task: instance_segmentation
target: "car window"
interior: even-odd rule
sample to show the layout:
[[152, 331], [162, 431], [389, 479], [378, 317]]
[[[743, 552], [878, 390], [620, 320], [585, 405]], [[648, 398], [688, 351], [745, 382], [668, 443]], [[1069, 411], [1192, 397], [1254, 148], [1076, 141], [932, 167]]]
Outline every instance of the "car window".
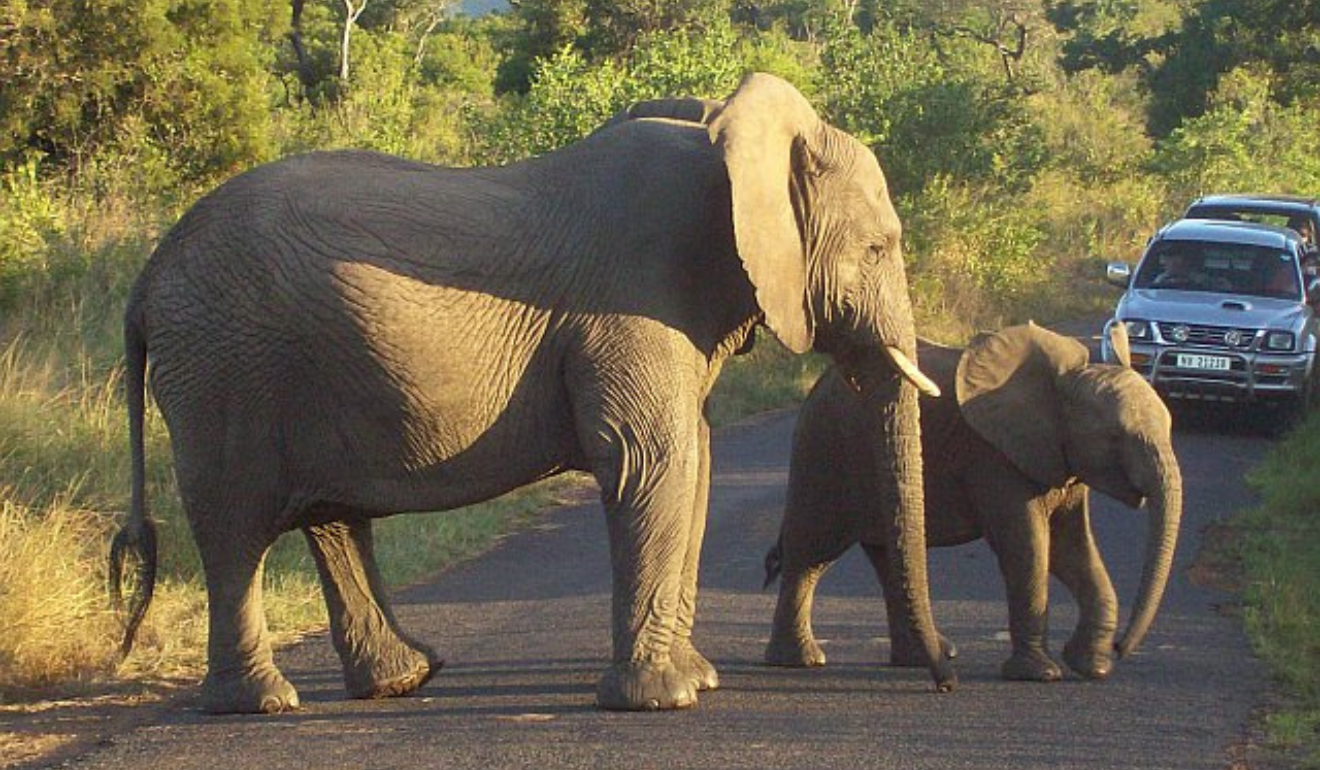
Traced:
[[1269, 247], [1213, 242], [1181, 241], [1161, 241], [1152, 245], [1140, 266], [1133, 285], [1137, 288], [1151, 288], [1185, 291], [1210, 291], [1297, 300], [1301, 300], [1301, 287], [1296, 259], [1290, 251]]
[[1288, 227], [1293, 218], [1285, 213], [1265, 212], [1229, 209], [1203, 208], [1192, 207], [1186, 215], [1190, 218], [1246, 222]]
[[1286, 227], [1299, 232], [1311, 247], [1317, 246], [1315, 234], [1320, 231], [1320, 221], [1313, 210], [1264, 210], [1247, 207], [1200, 205], [1192, 205], [1185, 214], [1185, 218], [1206, 219], [1255, 223]]

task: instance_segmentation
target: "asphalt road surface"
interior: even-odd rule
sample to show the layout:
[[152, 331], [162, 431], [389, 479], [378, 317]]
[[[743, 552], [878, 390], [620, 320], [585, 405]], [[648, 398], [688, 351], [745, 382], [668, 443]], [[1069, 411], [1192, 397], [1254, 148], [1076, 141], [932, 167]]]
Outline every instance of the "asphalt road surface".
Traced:
[[[492, 552], [396, 597], [404, 627], [439, 649], [449, 663], [433, 681], [411, 697], [373, 702], [346, 700], [330, 641], [322, 634], [277, 655], [278, 663], [301, 692], [304, 711], [271, 717], [213, 717], [200, 714], [190, 697], [72, 762], [73, 767], [190, 770], [305, 768], [629, 768], [905, 768], [1050, 768], [1245, 768], [1253, 711], [1266, 695], [1267, 674], [1250, 654], [1230, 594], [1194, 584], [1187, 574], [1206, 527], [1253, 503], [1242, 476], [1265, 455], [1271, 440], [1222, 420], [1189, 420], [1175, 438], [1187, 492], [1177, 564], [1160, 614], [1142, 649], [1102, 682], [1008, 683], [997, 675], [1008, 648], [1003, 586], [989, 550], [982, 543], [931, 552], [932, 587], [937, 623], [959, 646], [960, 687], [954, 694], [935, 695], [925, 670], [888, 668], [883, 607], [870, 567], [855, 549], [823, 581], [814, 618], [831, 663], [821, 670], [784, 670], [759, 665], [776, 596], [761, 589], [763, 553], [775, 539], [787, 475], [787, 459], [794, 412], [778, 412], [716, 433], [710, 529], [705, 546], [696, 642], [721, 670], [722, 689], [704, 694], [695, 710], [651, 714], [605, 713], [593, 708], [594, 685], [609, 656], [609, 569], [605, 528], [599, 506], [589, 503], [553, 511], [535, 528], [508, 539]], [[1143, 515], [1097, 497], [1092, 512], [1126, 617], [1138, 580], [1146, 527]], [[1075, 619], [1072, 602], [1055, 583], [1051, 648], [1061, 650]]]

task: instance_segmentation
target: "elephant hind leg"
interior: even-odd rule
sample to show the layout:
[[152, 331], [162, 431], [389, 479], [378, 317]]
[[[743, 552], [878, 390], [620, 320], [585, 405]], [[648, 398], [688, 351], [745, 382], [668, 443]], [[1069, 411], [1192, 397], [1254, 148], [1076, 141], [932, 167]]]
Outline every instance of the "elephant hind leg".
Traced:
[[270, 542], [234, 542], [229, 538], [199, 537], [198, 542], [206, 575], [209, 614], [208, 669], [201, 690], [202, 709], [210, 713], [274, 713], [298, 709], [299, 701], [296, 691], [274, 665], [262, 600], [262, 578], [264, 561]]
[[799, 569], [787, 569], [783, 572], [770, 639], [765, 650], [764, 659], [768, 665], [787, 667], [817, 667], [825, 665], [826, 657], [814, 635], [811, 623], [811, 616], [815, 590], [821, 578], [832, 563], [831, 561]]
[[424, 685], [443, 664], [435, 652], [404, 637], [388, 604], [382, 579], [375, 561], [370, 519], [351, 517], [346, 519], [306, 526], [303, 531], [317, 565], [330, 618], [332, 640], [341, 660], [347, 690], [353, 698], [382, 698], [407, 694]]
[[[881, 584], [884, 595], [890, 642], [890, 666], [927, 668], [929, 664], [924, 647], [917, 641], [908, 621], [909, 614], [901, 604], [899, 592], [891, 591], [884, 545], [862, 542], [862, 546]], [[953, 642], [940, 633], [939, 638], [941, 652], [946, 659], [957, 658], [958, 651]]]

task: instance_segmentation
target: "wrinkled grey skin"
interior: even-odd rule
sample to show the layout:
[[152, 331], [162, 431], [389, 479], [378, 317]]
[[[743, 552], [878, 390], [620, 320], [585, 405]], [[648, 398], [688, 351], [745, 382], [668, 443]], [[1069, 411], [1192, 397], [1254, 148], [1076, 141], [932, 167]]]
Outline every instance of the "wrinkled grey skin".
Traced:
[[[896, 218], [875, 156], [855, 139], [823, 123], [795, 89], [772, 76], [752, 75], [723, 104], [683, 99], [644, 104], [571, 147], [507, 167], [452, 170], [364, 152], [315, 153], [263, 166], [227, 182], [192, 208], [162, 241], [135, 285], [126, 317], [127, 378], [134, 457], [133, 511], [113, 550], [117, 571], [129, 556], [155, 564], [142, 490], [143, 370], [150, 358], [150, 386], [169, 427], [182, 502], [203, 559], [209, 596], [210, 638], [202, 705], [211, 712], [274, 712], [298, 706], [297, 694], [273, 664], [260, 596], [263, 558], [278, 534], [300, 528], [316, 558], [349, 693], [357, 697], [399, 696], [421, 686], [440, 665], [437, 654], [403, 634], [390, 610], [372, 552], [371, 519], [403, 511], [455, 509], [571, 468], [587, 470], [598, 480], [608, 521], [613, 573], [613, 657], [598, 687], [598, 705], [615, 710], [690, 707], [719, 677], [691, 642], [710, 471], [709, 434], [702, 407], [723, 363], [763, 321], [794, 352], [816, 347], [833, 355], [885, 421], [875, 448], [906, 518], [919, 523], [923, 514], [916, 390], [895, 374], [916, 349]], [[900, 590], [912, 600], [915, 634], [937, 645], [926, 596], [924, 539], [890, 542]], [[947, 665], [931, 667], [941, 687], [954, 681]], [[126, 643], [146, 604], [137, 596]]]
[[[1085, 346], [1030, 324], [982, 336], [965, 351], [925, 344], [919, 348], [923, 369], [946, 395], [922, 400], [921, 413], [927, 509], [926, 534], [930, 547], [954, 546], [984, 537], [998, 558], [1008, 597], [1012, 654], [1001, 670], [1007, 679], [1053, 681], [1063, 676], [1046, 648], [1049, 575], [1057, 577], [1080, 606], [1078, 624], [1063, 653], [1067, 665], [1084, 678], [1102, 678], [1111, 673], [1118, 605], [1107, 571], [1096, 546], [1088, 516], [1088, 485], [1134, 508], [1145, 499], [1150, 524], [1144, 570], [1129, 625], [1116, 650], [1123, 656], [1138, 647], [1157, 610], [1170, 569], [1181, 515], [1181, 478], [1171, 442], [1169, 413], [1155, 391], [1129, 367], [1088, 364]], [[825, 657], [812, 635], [810, 617], [813, 592], [821, 575], [846, 549], [860, 542], [882, 580], [889, 620], [893, 664], [924, 665], [926, 653], [912, 643], [900, 596], [890, 590], [885, 554], [877, 539], [887, 509], [876, 501], [887, 481], [874, 477], [863, 409], [852, 392], [832, 370], [822, 377], [802, 408], [794, 440], [788, 499], [779, 542], [766, 559], [770, 578], [782, 568], [783, 580], [766, 658], [771, 664], [794, 666], [824, 665]], [[941, 640], [945, 655], [957, 654], [948, 640]], [[1126, 359], [1126, 339], [1115, 343]]]

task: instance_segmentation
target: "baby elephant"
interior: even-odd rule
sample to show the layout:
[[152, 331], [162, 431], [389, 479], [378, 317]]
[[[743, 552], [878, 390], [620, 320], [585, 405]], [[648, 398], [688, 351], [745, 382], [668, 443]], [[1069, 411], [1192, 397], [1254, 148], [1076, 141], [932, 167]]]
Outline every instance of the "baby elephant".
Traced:
[[[1063, 674], [1046, 649], [1048, 577], [1052, 574], [1073, 594], [1079, 607], [1079, 622], [1062, 655], [1068, 666], [1084, 678], [1103, 678], [1112, 670], [1111, 650], [1125, 656], [1139, 646], [1157, 610], [1170, 571], [1181, 515], [1181, 477], [1172, 446], [1170, 413], [1142, 376], [1125, 366], [1088, 364], [1088, 350], [1079, 342], [1030, 324], [980, 336], [965, 350], [925, 344], [919, 351], [921, 365], [946, 395], [921, 400], [927, 547], [954, 546], [985, 537], [997, 557], [1008, 597], [1012, 654], [1001, 670], [1005, 679], [1055, 681]], [[802, 407], [794, 436], [788, 498], [778, 543], [766, 558], [768, 582], [782, 571], [782, 583], [766, 660], [776, 666], [820, 666], [826, 658], [812, 636], [810, 613], [815, 586], [826, 569], [855, 543], [861, 543], [884, 587], [893, 665], [927, 665], [904, 623], [903, 592], [893, 589], [884, 550], [883, 500], [891, 495], [874, 469], [866, 409], [844, 380], [832, 371], [821, 378]], [[1118, 602], [1087, 518], [1088, 486], [1135, 508], [1145, 499], [1149, 526], [1144, 568], [1129, 626], [1115, 648]], [[1127, 341], [1120, 326], [1113, 347], [1127, 363]], [[956, 654], [951, 644], [942, 639], [945, 655]]]

